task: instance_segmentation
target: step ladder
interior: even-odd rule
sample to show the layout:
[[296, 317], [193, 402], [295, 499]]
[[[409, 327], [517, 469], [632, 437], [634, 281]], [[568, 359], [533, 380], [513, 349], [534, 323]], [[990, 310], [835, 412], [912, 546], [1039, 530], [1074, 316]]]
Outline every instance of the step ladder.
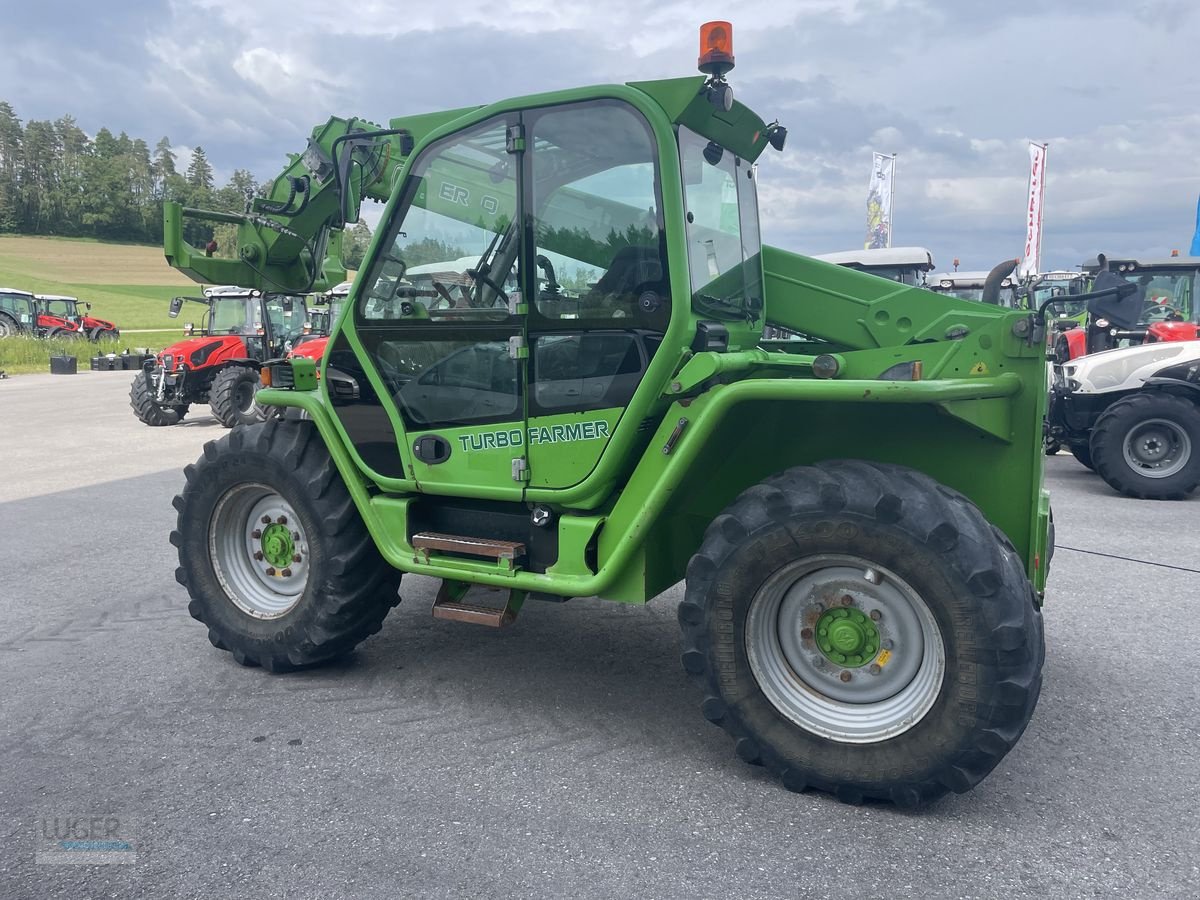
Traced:
[[[525, 591], [507, 590], [507, 599], [503, 607], [490, 606], [464, 602], [471, 584], [444, 578], [432, 608], [432, 613], [435, 618], [497, 628], [504, 627], [514, 622], [525, 598]], [[411, 544], [428, 561], [431, 553], [445, 552], [496, 560], [499, 566], [510, 572], [515, 569], [517, 560], [525, 555], [525, 547], [523, 543], [429, 532], [414, 534]]]

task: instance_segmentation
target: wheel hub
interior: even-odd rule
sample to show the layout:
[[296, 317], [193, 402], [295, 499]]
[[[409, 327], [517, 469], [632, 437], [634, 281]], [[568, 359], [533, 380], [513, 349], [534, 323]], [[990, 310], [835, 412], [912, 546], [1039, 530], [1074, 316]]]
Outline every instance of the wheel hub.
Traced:
[[295, 552], [295, 547], [291, 531], [284, 525], [274, 522], [263, 530], [260, 540], [263, 555], [268, 563], [277, 568], [284, 568], [292, 563]]
[[880, 648], [880, 634], [871, 619], [859, 609], [842, 607], [826, 611], [818, 621], [815, 631], [815, 642], [827, 659], [836, 664], [850, 668], [859, 668], [874, 659]]

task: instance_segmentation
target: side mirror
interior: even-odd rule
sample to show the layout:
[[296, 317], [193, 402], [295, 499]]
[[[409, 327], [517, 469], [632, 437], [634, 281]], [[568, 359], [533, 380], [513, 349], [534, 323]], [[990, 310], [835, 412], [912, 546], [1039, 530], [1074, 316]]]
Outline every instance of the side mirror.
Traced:
[[92, 309], [92, 304], [89, 302], [85, 302], [84, 305], [85, 309], [89, 311]]
[[182, 309], [184, 301], [182, 297], [175, 297], [170, 302], [168, 314], [169, 317], [173, 318], [177, 318]]

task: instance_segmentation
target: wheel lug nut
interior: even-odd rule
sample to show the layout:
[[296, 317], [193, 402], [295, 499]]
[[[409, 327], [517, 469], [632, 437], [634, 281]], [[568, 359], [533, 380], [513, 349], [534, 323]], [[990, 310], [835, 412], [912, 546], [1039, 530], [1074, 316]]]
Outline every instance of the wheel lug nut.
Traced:
[[891, 651], [894, 647], [894, 642], [890, 639], [885, 639], [882, 643], [882, 648]]
[[853, 599], [850, 595], [846, 594], [841, 597], [840, 601], [843, 606], [849, 606], [853, 603]]
[[264, 559], [264, 555], [261, 551], [257, 551], [253, 554], [255, 561], [261, 561]]
[[811, 640], [813, 637], [813, 630], [810, 628], [804, 628], [801, 632], [801, 636], [803, 640]]
[[852, 675], [849, 671], [845, 670], [841, 672], [839, 677], [842, 682], [847, 683], [852, 680]]
[[277, 523], [281, 525], [287, 525], [287, 517], [280, 515], [276, 520]]
[[297, 531], [293, 531], [292, 534], [293, 540], [297, 541], [301, 541], [301, 534]]
[[881, 611], [876, 609], [870, 612], [870, 618], [874, 621], [879, 621], [882, 617]]
[[269, 576], [276, 576], [276, 570], [273, 566], [268, 566], [265, 573]]
[[267, 525], [271, 524], [272, 519], [268, 516], [264, 515], [261, 520], [262, 524]]
[[293, 555], [292, 561], [299, 564], [302, 560], [302, 556], [298, 553]]
[[258, 529], [254, 529], [251, 534], [253, 539], [260, 539], [262, 534], [261, 530]]
[[870, 674], [874, 675], [878, 675], [881, 671], [881, 667], [877, 664], [872, 664], [869, 669]]
[[280, 574], [284, 577], [291, 577], [292, 573], [291, 568], [284, 568]]

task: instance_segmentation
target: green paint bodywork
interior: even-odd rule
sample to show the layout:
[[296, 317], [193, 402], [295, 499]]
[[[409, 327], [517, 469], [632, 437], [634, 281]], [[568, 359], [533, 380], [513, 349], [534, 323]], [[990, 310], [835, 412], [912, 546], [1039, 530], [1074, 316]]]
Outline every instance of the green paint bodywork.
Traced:
[[[484, 584], [528, 592], [645, 602], [680, 580], [709, 523], [743, 490], [786, 468], [832, 459], [856, 458], [910, 465], [969, 497], [1014, 544], [1038, 593], [1046, 579], [1048, 496], [1042, 488], [1041, 428], [1046, 399], [1044, 341], [1028, 338], [1033, 324], [1028, 313], [961, 301], [770, 247], [762, 249], [763, 309], [759, 318], [723, 322], [729, 333], [728, 352], [692, 350], [700, 315], [692, 307], [676, 126], [683, 125], [753, 162], [768, 144], [763, 120], [738, 103], [729, 113], [717, 112], [701, 93], [703, 78], [692, 78], [562, 91], [437, 115], [394, 119], [390, 127], [410, 129], [417, 146], [407, 160], [397, 157], [365, 188], [366, 196], [388, 199], [383, 222], [392, 219], [409, 165], [432, 142], [495, 116], [535, 107], [616, 98], [644, 115], [658, 145], [672, 312], [666, 333], [631, 401], [623, 408], [531, 418], [501, 425], [437, 430], [457, 450], [446, 463], [432, 467], [414, 458], [413, 439], [373, 366], [364, 367], [397, 436], [398, 478], [373, 470], [352, 443], [329, 397], [325, 360], [315, 381], [309, 360], [294, 359], [295, 389], [263, 389], [259, 402], [303, 409], [323, 438], [381, 554], [395, 567], [461, 584]], [[412, 506], [451, 497], [548, 506], [557, 514], [558, 559], [543, 572], [415, 550], [410, 543]], [[244, 222], [248, 246], [260, 241], [270, 279], [310, 278], [312, 261], [275, 231]], [[167, 258], [194, 277], [243, 282], [260, 276], [244, 266], [234, 274], [182, 245], [168, 209]], [[368, 359], [351, 314], [363, 285], [359, 279], [333, 332], [361, 359]], [[760, 342], [766, 321], [805, 336], [802, 340]], [[835, 378], [815, 378], [812, 361], [827, 354], [838, 364]], [[362, 271], [384, 250], [386, 227], [379, 227]], [[512, 461], [523, 456], [528, 464], [528, 481], [513, 480]]]

